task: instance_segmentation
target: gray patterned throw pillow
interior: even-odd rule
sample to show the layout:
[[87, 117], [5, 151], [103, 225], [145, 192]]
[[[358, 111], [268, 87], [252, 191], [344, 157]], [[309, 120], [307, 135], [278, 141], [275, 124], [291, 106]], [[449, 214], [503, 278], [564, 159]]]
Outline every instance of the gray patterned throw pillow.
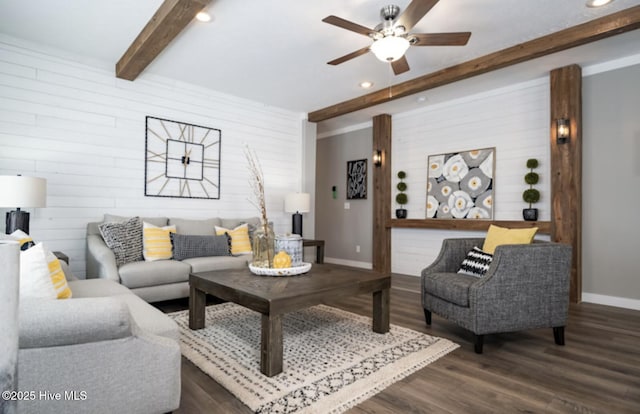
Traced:
[[170, 235], [173, 246], [173, 258], [176, 260], [182, 260], [195, 257], [218, 256], [229, 256], [231, 251], [231, 238], [226, 234], [215, 236], [187, 235], [177, 234], [171, 233]]
[[100, 232], [106, 244], [114, 253], [116, 260], [116, 265], [119, 266], [128, 263], [142, 260], [143, 243], [142, 236], [142, 223], [139, 217], [135, 217], [123, 222], [110, 222], [101, 224], [99, 227]]

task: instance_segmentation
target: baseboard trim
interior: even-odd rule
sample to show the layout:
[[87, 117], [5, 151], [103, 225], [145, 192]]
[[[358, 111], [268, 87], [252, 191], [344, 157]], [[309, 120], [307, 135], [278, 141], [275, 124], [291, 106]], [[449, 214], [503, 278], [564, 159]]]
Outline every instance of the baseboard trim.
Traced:
[[342, 265], [347, 266], [360, 268], [367, 269], [372, 269], [372, 263], [368, 262], [364, 262], [348, 260], [335, 258], [325, 257], [324, 262], [327, 263]]
[[640, 300], [636, 299], [627, 298], [582, 292], [582, 301], [592, 303], [611, 306], [635, 310], [640, 310]]

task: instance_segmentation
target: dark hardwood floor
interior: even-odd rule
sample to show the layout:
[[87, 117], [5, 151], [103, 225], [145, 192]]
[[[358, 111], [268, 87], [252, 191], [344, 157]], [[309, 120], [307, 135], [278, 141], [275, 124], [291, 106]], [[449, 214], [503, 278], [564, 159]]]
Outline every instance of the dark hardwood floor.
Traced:
[[[458, 349], [390, 387], [354, 408], [349, 413], [576, 413], [640, 413], [640, 312], [586, 303], [571, 306], [569, 321], [565, 334], [566, 346], [555, 346], [551, 329], [485, 336], [484, 354], [474, 354], [472, 334], [434, 314], [431, 327], [426, 326], [420, 302], [419, 278], [394, 274], [392, 281], [391, 304], [391, 323], [449, 339], [461, 345]], [[181, 407], [174, 413], [248, 413], [252, 412], [225, 389], [183, 357]], [[334, 301], [327, 304], [368, 316], [371, 312], [371, 294]], [[187, 300], [159, 304], [161, 309], [167, 312], [187, 308]]]

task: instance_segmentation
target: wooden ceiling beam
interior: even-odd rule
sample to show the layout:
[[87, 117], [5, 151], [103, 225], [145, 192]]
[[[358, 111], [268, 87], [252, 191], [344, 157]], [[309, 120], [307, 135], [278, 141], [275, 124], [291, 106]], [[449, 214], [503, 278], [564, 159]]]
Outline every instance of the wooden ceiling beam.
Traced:
[[408, 81], [315, 111], [308, 113], [309, 122], [319, 122], [414, 94], [469, 78], [492, 71], [592, 42], [640, 28], [640, 6], [636, 6], [582, 24], [511, 47], [426, 75]]
[[116, 77], [132, 81], [136, 79], [144, 70], [164, 49], [194, 18], [198, 12], [202, 11], [212, 0], [165, 0], [128, 49], [116, 64]]

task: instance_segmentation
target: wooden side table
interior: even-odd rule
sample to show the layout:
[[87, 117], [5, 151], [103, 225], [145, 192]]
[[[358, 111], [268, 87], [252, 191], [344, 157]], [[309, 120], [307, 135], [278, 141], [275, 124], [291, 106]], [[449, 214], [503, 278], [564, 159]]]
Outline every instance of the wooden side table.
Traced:
[[314, 246], [316, 247], [316, 261], [319, 265], [324, 263], [324, 247], [325, 241], [321, 240], [303, 239], [303, 247]]

